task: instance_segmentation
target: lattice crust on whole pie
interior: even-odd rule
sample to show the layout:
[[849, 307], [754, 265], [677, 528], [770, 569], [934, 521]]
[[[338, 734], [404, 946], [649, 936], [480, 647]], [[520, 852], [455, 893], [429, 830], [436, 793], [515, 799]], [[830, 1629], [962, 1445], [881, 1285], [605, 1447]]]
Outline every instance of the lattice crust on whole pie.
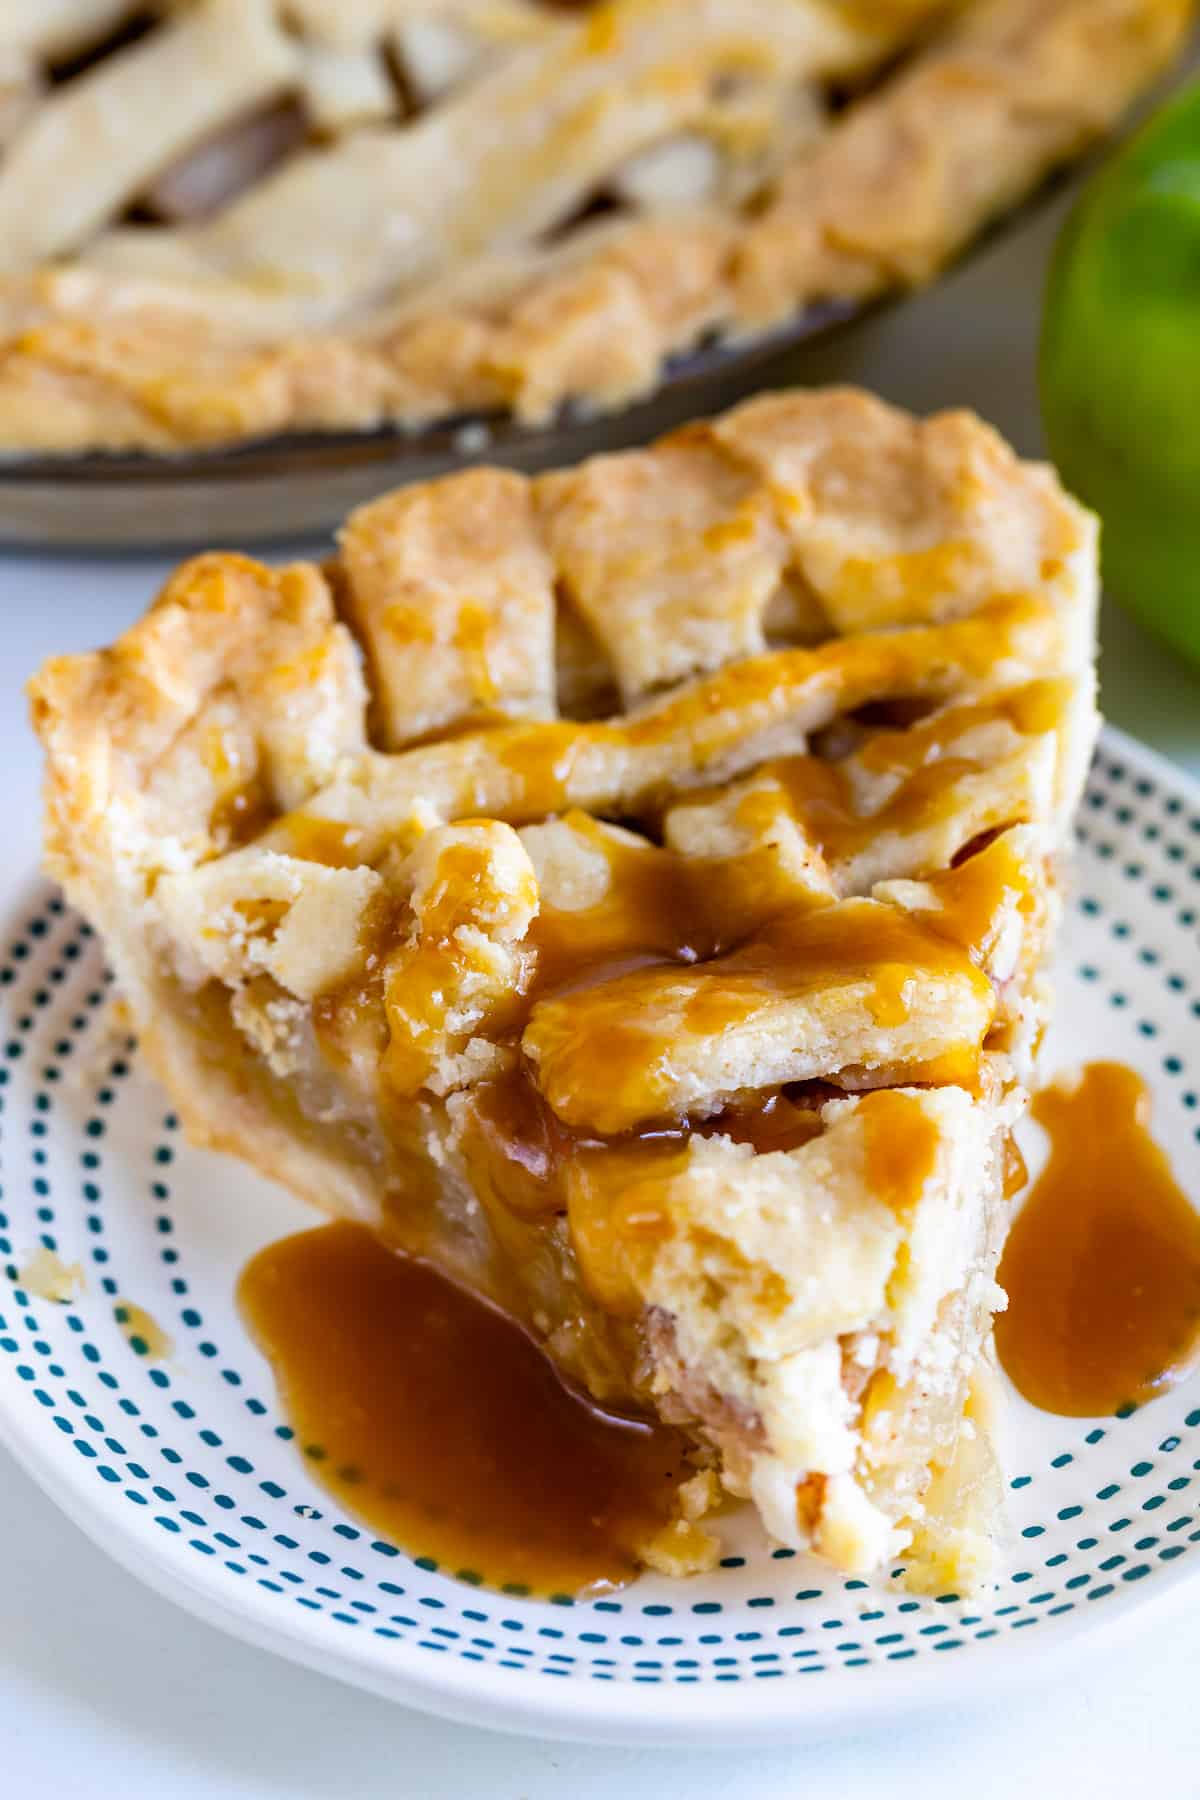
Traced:
[[335, 429], [505, 411], [542, 422], [568, 399], [610, 408], [654, 387], [665, 359], [713, 335], [763, 331], [805, 308], [868, 298], [931, 278], [976, 232], [1109, 126], [1180, 47], [1195, 0], [377, 0], [7, 0], [0, 23], [0, 443], [54, 450], [202, 445], [299, 428]]
[[877, 1568], [911, 1544], [963, 1581], [979, 1578], [987, 1535], [962, 1495], [987, 1491], [988, 1452], [962, 1421], [999, 1295], [992, 1276], [1005, 1225], [1008, 1144], [1046, 1016], [1043, 962], [1056, 911], [1056, 870], [1093, 741], [1094, 522], [969, 414], [916, 420], [849, 390], [765, 397], [650, 448], [535, 479], [484, 469], [379, 499], [350, 520], [333, 563], [275, 570], [233, 555], [202, 556], [177, 572], [147, 616], [108, 651], [50, 662], [33, 684], [34, 720], [48, 750], [48, 863], [106, 938], [146, 1049], [198, 1140], [236, 1151], [325, 1208], [370, 1219], [506, 1306], [596, 1396], [681, 1419], [777, 1536], [851, 1570]]

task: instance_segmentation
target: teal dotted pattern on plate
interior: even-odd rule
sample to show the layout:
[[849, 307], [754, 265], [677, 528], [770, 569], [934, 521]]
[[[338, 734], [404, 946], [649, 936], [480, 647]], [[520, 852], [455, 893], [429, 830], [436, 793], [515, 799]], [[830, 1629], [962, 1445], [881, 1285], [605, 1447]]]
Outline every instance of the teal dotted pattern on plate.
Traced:
[[[772, 1549], [748, 1519], [731, 1522], [727, 1557], [713, 1574], [678, 1584], [649, 1576], [609, 1599], [542, 1601], [486, 1588], [475, 1571], [449, 1573], [374, 1536], [313, 1481], [231, 1302], [237, 1268], [257, 1246], [309, 1217], [235, 1166], [191, 1148], [106, 1005], [111, 993], [94, 938], [45, 886], [19, 910], [0, 943], [0, 1426], [52, 1490], [66, 1482], [96, 1533], [140, 1541], [157, 1565], [236, 1609], [252, 1604], [255, 1617], [308, 1614], [308, 1631], [370, 1638], [372, 1666], [385, 1673], [389, 1658], [457, 1659], [522, 1679], [651, 1688], [792, 1682], [801, 1675], [848, 1683], [860, 1672], [988, 1653], [1020, 1632], [1074, 1629], [1164, 1583], [1175, 1565], [1200, 1566], [1200, 1379], [1127, 1417], [1093, 1421], [1046, 1418], [1014, 1400], [1009, 1435], [1012, 1546], [1004, 1578], [985, 1596], [916, 1598], [887, 1584], [837, 1579], [786, 1549]], [[1156, 1132], [1194, 1193], [1200, 1168], [1200, 808], [1179, 781], [1129, 747], [1099, 754], [1080, 820], [1080, 852], [1059, 980], [1063, 1025], [1052, 1058], [1060, 1064], [1098, 1053], [1133, 1062], [1154, 1081]], [[39, 1244], [83, 1268], [84, 1290], [69, 1304], [44, 1301], [24, 1290], [19, 1272]], [[121, 1326], [120, 1301], [144, 1306], [172, 1339], [172, 1353], [158, 1362]]]

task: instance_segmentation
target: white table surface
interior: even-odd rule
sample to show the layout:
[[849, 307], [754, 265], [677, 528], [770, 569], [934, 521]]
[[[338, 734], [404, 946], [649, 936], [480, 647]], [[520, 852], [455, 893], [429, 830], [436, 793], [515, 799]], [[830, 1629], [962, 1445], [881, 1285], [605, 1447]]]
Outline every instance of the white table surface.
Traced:
[[[939, 1722], [762, 1754], [595, 1749], [512, 1739], [420, 1717], [228, 1640], [144, 1589], [83, 1539], [0, 1450], [0, 1779], [7, 1794], [64, 1793], [142, 1800], [225, 1796], [399, 1796], [501, 1800], [716, 1800], [795, 1800], [803, 1790], [840, 1800], [1054, 1795], [1071, 1791], [1094, 1797], [1200, 1793], [1200, 1598], [1160, 1626], [1153, 1613], [1109, 1655], [1087, 1657], [1075, 1679], [978, 1709], [954, 1707]], [[989, 417], [1027, 454], [1040, 451], [1033, 377], [1036, 324], [1046, 254], [1062, 207], [1058, 203], [931, 294], [854, 332], [805, 362], [808, 379], [859, 381], [916, 410], [969, 403]], [[3, 771], [4, 854], [20, 865], [36, 860], [37, 765], [18, 686], [45, 654], [104, 643], [140, 610], [168, 565], [163, 559], [0, 558], [0, 767]], [[1103, 701], [1108, 717], [1200, 775], [1200, 682], [1110, 606], [1103, 620]]]

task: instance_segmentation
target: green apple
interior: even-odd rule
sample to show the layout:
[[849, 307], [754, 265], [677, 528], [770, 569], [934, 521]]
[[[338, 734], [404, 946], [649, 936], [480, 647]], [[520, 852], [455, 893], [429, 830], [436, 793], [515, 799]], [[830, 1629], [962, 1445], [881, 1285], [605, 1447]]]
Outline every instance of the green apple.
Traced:
[[1067, 486], [1101, 516], [1103, 573], [1107, 586], [1142, 622], [1183, 653], [1200, 664], [1200, 85], [1197, 81], [1169, 103], [1092, 178], [1068, 219], [1055, 251], [1047, 291], [1040, 356], [1042, 414], [1050, 448]]

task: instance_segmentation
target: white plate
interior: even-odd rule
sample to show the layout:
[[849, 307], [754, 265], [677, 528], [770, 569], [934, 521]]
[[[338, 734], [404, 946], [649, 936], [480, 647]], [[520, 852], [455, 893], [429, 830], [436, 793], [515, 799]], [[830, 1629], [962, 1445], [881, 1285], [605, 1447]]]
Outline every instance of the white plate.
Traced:
[[[103, 966], [96, 942], [45, 885], [28, 885], [10, 903], [0, 949], [0, 1305], [0, 1430], [11, 1449], [62, 1508], [129, 1569], [197, 1614], [251, 1641], [382, 1694], [475, 1723], [591, 1740], [720, 1743], [793, 1737], [986, 1690], [1057, 1651], [1074, 1658], [1081, 1635], [1112, 1626], [1200, 1569], [1200, 1374], [1129, 1418], [1088, 1421], [1043, 1416], [1013, 1397], [1007, 1440], [1013, 1543], [1006, 1577], [982, 1599], [916, 1599], [886, 1586], [839, 1579], [785, 1550], [772, 1550], [749, 1519], [729, 1523], [726, 1561], [712, 1575], [678, 1584], [647, 1576], [609, 1601], [552, 1605], [471, 1586], [374, 1538], [312, 1480], [278, 1411], [268, 1368], [248, 1340], [232, 1302], [236, 1273], [259, 1246], [313, 1219], [300, 1205], [229, 1161], [189, 1149], [130, 1043], [110, 1037]], [[1104, 739], [1081, 816], [1079, 860], [1059, 970], [1060, 1019], [1048, 1054], [1051, 1069], [1097, 1054], [1134, 1064], [1154, 1085], [1154, 1127], [1184, 1185], [1200, 1196], [1200, 792], [1168, 765], [1111, 731]], [[86, 1291], [68, 1307], [27, 1296], [16, 1273], [40, 1241], [86, 1269]], [[112, 1315], [118, 1297], [145, 1307], [173, 1338], [174, 1352], [161, 1364], [136, 1354]]]

